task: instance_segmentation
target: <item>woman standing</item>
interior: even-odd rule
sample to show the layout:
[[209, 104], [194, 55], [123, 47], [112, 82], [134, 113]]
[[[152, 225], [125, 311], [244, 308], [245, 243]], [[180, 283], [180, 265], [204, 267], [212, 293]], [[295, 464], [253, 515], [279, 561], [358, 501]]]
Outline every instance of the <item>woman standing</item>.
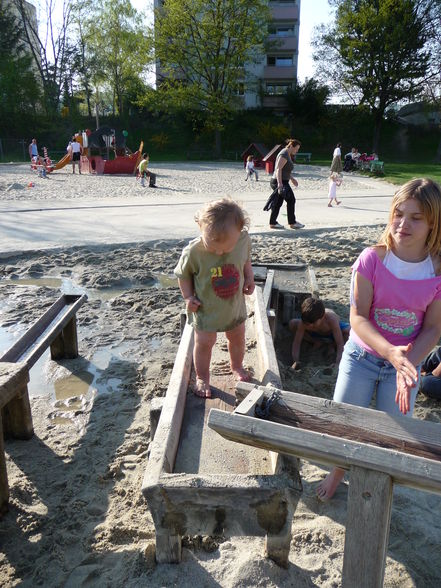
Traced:
[[284, 200], [286, 200], [287, 208], [288, 224], [291, 229], [299, 229], [304, 227], [304, 225], [296, 221], [295, 210], [295, 204], [296, 200], [292, 189], [289, 183], [291, 181], [294, 186], [298, 187], [298, 182], [292, 175], [294, 164], [293, 158], [298, 151], [301, 145], [300, 141], [293, 139], [286, 139], [287, 146], [279, 152], [276, 160], [274, 173], [270, 183], [271, 188], [278, 191], [277, 199], [273, 203], [270, 221], [270, 229], [280, 229], [284, 227], [277, 222], [279, 212]]
[[331, 172], [335, 172], [340, 174], [343, 170], [343, 168], [341, 158], [341, 143], [337, 143], [336, 148], [334, 149], [332, 162], [331, 167]]

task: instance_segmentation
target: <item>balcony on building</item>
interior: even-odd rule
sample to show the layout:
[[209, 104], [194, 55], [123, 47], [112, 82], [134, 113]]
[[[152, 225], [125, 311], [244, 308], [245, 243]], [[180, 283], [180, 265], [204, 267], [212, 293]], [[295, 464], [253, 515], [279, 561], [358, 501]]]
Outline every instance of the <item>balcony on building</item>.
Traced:
[[268, 65], [264, 67], [264, 72], [263, 77], [265, 80], [269, 79], [273, 80], [277, 79], [284, 80], [291, 80], [296, 78], [296, 66], [285, 67], [287, 66], [270, 66]]
[[296, 51], [298, 47], [298, 40], [297, 36], [293, 35], [288, 36], [283, 36], [276, 34], [270, 34], [268, 37], [268, 41], [272, 44], [274, 43], [278, 50], [283, 51], [289, 50]]
[[279, 21], [295, 21], [299, 19], [299, 9], [297, 5], [292, 5], [292, 3], [276, 2], [270, 2], [269, 5], [272, 19]]

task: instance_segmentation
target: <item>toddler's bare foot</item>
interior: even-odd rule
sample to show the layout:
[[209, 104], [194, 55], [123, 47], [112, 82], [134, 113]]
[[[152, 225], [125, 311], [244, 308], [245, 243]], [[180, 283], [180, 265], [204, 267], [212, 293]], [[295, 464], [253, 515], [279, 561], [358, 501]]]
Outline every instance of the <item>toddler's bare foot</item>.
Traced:
[[335, 493], [338, 486], [344, 477], [345, 471], [340, 468], [334, 468], [318, 486], [316, 492], [319, 499], [323, 501], [327, 501], [331, 499]]
[[242, 381], [247, 382], [251, 381], [251, 375], [245, 368], [241, 367], [239, 368], [231, 370], [233, 371], [233, 372], [237, 377], [239, 381]]
[[199, 397], [206, 398], [211, 398], [211, 390], [209, 384], [197, 376], [195, 385], [193, 389], [195, 395]]

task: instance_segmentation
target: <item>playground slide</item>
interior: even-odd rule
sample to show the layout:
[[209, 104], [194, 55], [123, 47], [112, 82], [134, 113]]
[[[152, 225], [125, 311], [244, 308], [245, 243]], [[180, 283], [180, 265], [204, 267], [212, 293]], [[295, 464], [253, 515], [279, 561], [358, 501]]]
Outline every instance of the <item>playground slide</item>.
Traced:
[[66, 165], [71, 162], [70, 154], [66, 154], [60, 161], [59, 160], [55, 166], [54, 165], [54, 170], [58, 170], [62, 168]]

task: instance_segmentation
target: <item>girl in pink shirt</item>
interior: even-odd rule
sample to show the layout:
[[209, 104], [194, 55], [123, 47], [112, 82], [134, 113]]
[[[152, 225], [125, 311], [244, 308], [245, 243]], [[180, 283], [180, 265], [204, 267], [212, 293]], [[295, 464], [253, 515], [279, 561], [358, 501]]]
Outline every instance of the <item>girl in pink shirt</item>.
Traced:
[[[430, 179], [413, 179], [399, 188], [392, 201], [388, 223], [378, 245], [364, 250], [353, 266], [350, 315], [351, 335], [344, 349], [334, 393], [334, 401], [369, 407], [375, 392], [377, 409], [390, 413], [411, 416], [417, 394], [421, 362], [437, 343], [441, 335], [441, 187]], [[344, 475], [344, 469], [334, 468], [318, 487], [317, 494], [323, 501], [331, 498]]]

